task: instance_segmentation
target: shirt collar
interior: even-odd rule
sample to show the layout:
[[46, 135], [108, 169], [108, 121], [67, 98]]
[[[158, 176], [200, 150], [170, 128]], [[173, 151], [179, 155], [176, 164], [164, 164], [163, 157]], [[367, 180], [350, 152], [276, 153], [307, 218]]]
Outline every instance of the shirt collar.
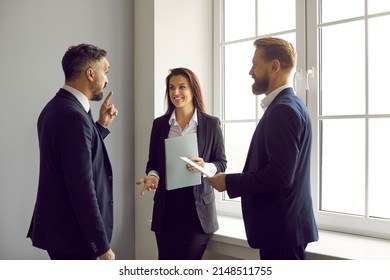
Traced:
[[287, 88], [291, 87], [291, 86], [287, 84], [288, 85], [284, 85], [276, 89], [267, 95], [266, 96], [266, 97], [262, 99], [261, 103], [261, 107], [262, 107], [264, 111], [267, 109], [272, 102], [277, 96], [281, 91]]
[[88, 99], [83, 93], [68, 85], [64, 85], [63, 88], [64, 89], [66, 90], [76, 97], [76, 98], [81, 104], [86, 111], [87, 113], [90, 109], [90, 103]]
[[[176, 109], [174, 109], [171, 115], [169, 120], [169, 124], [172, 125], [177, 124], [176, 120], [176, 116], [175, 113]], [[197, 112], [197, 108], [195, 108], [194, 113], [189, 123], [189, 124], [194, 123], [197, 125], [198, 123]]]

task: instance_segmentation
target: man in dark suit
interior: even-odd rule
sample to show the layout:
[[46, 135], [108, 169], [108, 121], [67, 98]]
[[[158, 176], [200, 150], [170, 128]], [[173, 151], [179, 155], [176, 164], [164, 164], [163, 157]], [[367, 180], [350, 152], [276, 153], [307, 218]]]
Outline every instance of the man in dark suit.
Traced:
[[227, 174], [221, 173], [209, 179], [210, 184], [219, 191], [227, 191], [230, 198], [241, 197], [243, 216], [248, 242], [251, 247], [260, 249], [260, 259], [304, 259], [306, 244], [318, 240], [318, 232], [312, 206], [310, 184], [310, 160], [312, 131], [309, 115], [305, 104], [296, 96], [292, 87], [288, 85], [290, 75], [296, 63], [296, 52], [290, 43], [278, 38], [263, 38], [255, 41], [256, 48], [253, 59], [253, 65], [249, 73], [255, 81], [252, 88], [254, 94], [266, 94], [261, 104], [265, 112], [253, 135], [243, 172], [236, 174]]
[[65, 76], [65, 84], [45, 107], [40, 114], [38, 121], [38, 133], [40, 153], [40, 168], [37, 198], [31, 223], [27, 237], [31, 238], [33, 246], [47, 250], [51, 259], [115, 259], [115, 255], [110, 247], [113, 227], [113, 179], [111, 165], [103, 140], [109, 133], [108, 127], [116, 116], [118, 112], [114, 105], [109, 103], [113, 92], [110, 92], [100, 108], [99, 120], [95, 123], [90, 112], [90, 100], [100, 101], [103, 96], [103, 90], [108, 82], [107, 76], [109, 64], [106, 58], [106, 51], [95, 46], [87, 44], [69, 47], [62, 60], [62, 65]]

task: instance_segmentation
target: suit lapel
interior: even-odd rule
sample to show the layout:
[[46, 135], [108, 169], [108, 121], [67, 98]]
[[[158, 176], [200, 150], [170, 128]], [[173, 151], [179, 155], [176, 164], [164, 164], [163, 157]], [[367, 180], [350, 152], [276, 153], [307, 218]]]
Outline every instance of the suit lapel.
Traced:
[[198, 156], [202, 155], [204, 151], [206, 143], [205, 144], [206, 135], [205, 137], [206, 131], [206, 127], [207, 125], [204, 116], [201, 112], [197, 111], [198, 124], [197, 129], [197, 135], [198, 153], [199, 153]]
[[166, 116], [163, 120], [163, 121], [161, 125], [161, 129], [160, 133], [161, 137], [163, 140], [168, 138], [170, 127], [169, 121], [170, 115], [166, 115]]

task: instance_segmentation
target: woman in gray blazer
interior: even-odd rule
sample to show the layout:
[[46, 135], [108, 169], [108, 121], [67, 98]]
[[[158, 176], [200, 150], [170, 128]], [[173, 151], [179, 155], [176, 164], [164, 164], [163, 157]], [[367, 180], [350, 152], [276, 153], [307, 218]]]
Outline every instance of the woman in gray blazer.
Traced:
[[[174, 68], [166, 79], [166, 96], [168, 108], [165, 114], [154, 120], [150, 140], [149, 157], [146, 169], [146, 176], [138, 180], [137, 184], [144, 184], [141, 194], [154, 188], [155, 190], [152, 224], [152, 229], [155, 233], [160, 260], [167, 259], [201, 259], [212, 233], [218, 229], [214, 191], [202, 177], [201, 184], [167, 191], [166, 184], [165, 148], [164, 143], [165, 139], [189, 134], [196, 133], [199, 155], [191, 159], [214, 174], [225, 171], [227, 162], [225, 154], [223, 138], [219, 119], [205, 113], [203, 99], [200, 84], [197, 77], [191, 70], [184, 68]], [[187, 169], [197, 172], [194, 168], [188, 165]]]

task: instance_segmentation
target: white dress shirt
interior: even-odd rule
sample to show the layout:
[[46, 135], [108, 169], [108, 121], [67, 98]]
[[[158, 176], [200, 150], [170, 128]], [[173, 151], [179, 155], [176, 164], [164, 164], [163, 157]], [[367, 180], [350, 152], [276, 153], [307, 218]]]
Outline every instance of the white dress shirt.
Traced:
[[291, 87], [291, 85], [287, 85], [289, 84], [282, 86], [276, 89], [267, 95], [266, 96], [261, 102], [261, 107], [263, 108], [264, 112], [272, 102], [281, 91], [287, 88]]
[[[197, 110], [196, 107], [193, 115], [191, 119], [184, 129], [183, 131], [180, 126], [177, 122], [175, 112], [176, 110], [173, 111], [169, 120], [170, 129], [169, 131], [168, 138], [176, 137], [181, 136], [187, 135], [193, 133], [197, 133], [198, 120], [197, 117]], [[216, 174], [217, 170], [216, 166], [212, 163], [204, 162], [204, 168], [210, 172], [214, 175]], [[159, 178], [159, 175], [157, 171], [153, 170], [151, 170], [148, 174], [149, 176], [153, 175]]]
[[87, 113], [90, 109], [90, 103], [88, 99], [84, 94], [72, 87], [67, 85], [64, 85], [63, 88], [64, 89], [73, 94], [82, 105], [86, 111]]

